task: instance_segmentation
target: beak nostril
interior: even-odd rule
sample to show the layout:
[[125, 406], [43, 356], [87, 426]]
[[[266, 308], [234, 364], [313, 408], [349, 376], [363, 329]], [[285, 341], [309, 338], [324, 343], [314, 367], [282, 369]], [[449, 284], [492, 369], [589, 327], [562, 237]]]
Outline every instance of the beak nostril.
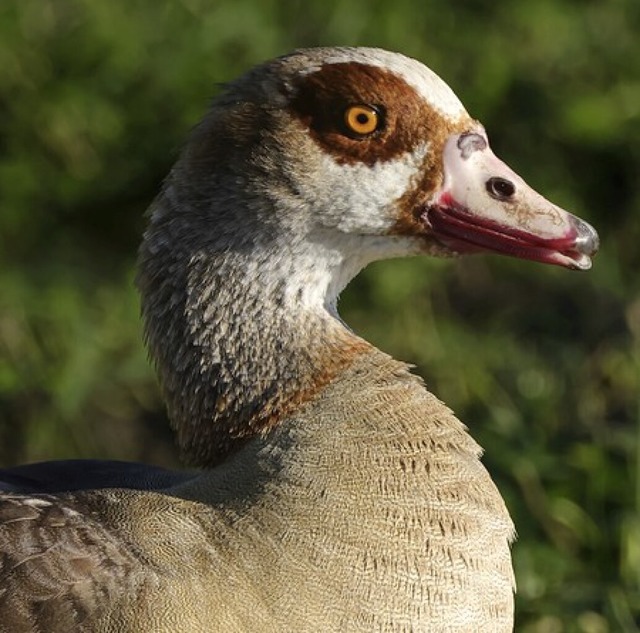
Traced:
[[515, 194], [516, 188], [513, 182], [500, 177], [493, 177], [486, 181], [486, 189], [490, 196], [498, 200], [507, 200]]

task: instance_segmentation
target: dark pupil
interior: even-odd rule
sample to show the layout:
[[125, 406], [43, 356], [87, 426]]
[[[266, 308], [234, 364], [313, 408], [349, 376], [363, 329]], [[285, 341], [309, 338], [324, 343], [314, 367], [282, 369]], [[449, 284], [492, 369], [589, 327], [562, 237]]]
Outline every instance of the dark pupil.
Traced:
[[507, 199], [514, 195], [515, 191], [515, 186], [511, 181], [498, 177], [492, 177], [486, 183], [486, 189], [491, 196], [498, 199]]
[[364, 125], [368, 123], [369, 121], [369, 115], [365, 113], [361, 113], [357, 115], [356, 119], [359, 124]]

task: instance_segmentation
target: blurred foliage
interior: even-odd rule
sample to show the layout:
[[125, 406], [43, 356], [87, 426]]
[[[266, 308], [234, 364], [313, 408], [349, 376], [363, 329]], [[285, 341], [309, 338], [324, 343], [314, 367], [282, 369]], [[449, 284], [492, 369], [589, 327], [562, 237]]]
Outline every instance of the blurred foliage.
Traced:
[[175, 464], [175, 454], [155, 382], [140, 341], [137, 298], [132, 283], [136, 247], [144, 224], [143, 215], [189, 128], [203, 113], [217, 83], [230, 79], [255, 63], [296, 47], [325, 44], [375, 45], [403, 52], [426, 62], [452, 85], [471, 113], [486, 124], [498, 153], [547, 196], [596, 225], [604, 244], [591, 273], [581, 274], [488, 256], [456, 261], [408, 260], [376, 264], [354, 282], [342, 300], [342, 314], [357, 331], [395, 355], [415, 363], [432, 390], [453, 407], [487, 451], [485, 461], [504, 494], [520, 533], [514, 552], [518, 583], [518, 630], [528, 633], [640, 631], [640, 276], [640, 3], [636, 0], [394, 0], [177, 0], [161, 2], [150, 0], [4, 0], [0, 8], [0, 461], [5, 464], [51, 458], [99, 456]]

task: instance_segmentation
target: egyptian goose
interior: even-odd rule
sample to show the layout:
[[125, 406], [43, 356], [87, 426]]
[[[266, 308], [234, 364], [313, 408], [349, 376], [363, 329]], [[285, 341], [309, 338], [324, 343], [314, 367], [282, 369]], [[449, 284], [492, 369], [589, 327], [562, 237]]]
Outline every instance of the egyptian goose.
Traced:
[[483, 127], [469, 116], [450, 88], [421, 63], [398, 54], [370, 48], [306, 49], [261, 65], [226, 87], [194, 131], [153, 205], [140, 253], [138, 278], [146, 336], [182, 452], [201, 471], [179, 474], [135, 464], [84, 462], [40, 464], [5, 470], [0, 517], [0, 629], [1, 633], [150, 632], [511, 632], [514, 582], [509, 551], [515, 531], [501, 496], [480, 461], [481, 450], [460, 421], [407, 368], [351, 332], [339, 319], [335, 305], [340, 291], [368, 262], [388, 257], [493, 251], [574, 269], [588, 269], [599, 242], [593, 228], [539, 196], [491, 152]]

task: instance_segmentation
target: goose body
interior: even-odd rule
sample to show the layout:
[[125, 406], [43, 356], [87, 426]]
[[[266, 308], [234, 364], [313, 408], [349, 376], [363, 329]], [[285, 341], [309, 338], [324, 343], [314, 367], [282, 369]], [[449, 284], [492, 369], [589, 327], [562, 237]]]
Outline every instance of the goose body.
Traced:
[[360, 269], [375, 259], [418, 254], [442, 255], [491, 250], [577, 269], [587, 269], [598, 242], [594, 229], [540, 197], [491, 152], [482, 126], [470, 118], [451, 90], [421, 63], [380, 49], [329, 48], [300, 51], [257, 67], [225, 89], [191, 137], [153, 206], [140, 254], [139, 277], [146, 336], [183, 454], [198, 470], [189, 474], [108, 462], [30, 465], [6, 470], [0, 496], [0, 633], [168, 632], [504, 632], [513, 630], [513, 575], [509, 553], [514, 530], [502, 498], [480, 460], [481, 450], [458, 419], [402, 364], [356, 336], [338, 319], [337, 294]]

